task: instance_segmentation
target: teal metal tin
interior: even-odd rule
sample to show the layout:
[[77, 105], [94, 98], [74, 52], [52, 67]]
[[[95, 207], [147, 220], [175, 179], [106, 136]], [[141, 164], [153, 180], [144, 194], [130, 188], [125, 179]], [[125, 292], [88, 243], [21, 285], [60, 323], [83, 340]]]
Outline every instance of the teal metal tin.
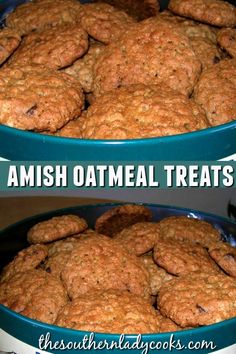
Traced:
[[[195, 353], [236, 354], [236, 317], [213, 325], [179, 332], [169, 333], [138, 335], [127, 335], [121, 336], [117, 334], [93, 333], [67, 329], [43, 323], [27, 318], [1, 305], [0, 306], [0, 352], [13, 352], [17, 354], [70, 353], [75, 353], [88, 351], [106, 353], [110, 351], [115, 352], [140, 353], [144, 354], [153, 353]], [[62, 209], [28, 218], [7, 228], [0, 233], [1, 242], [0, 251], [1, 266], [12, 258], [15, 253], [27, 245], [26, 238], [26, 233], [29, 228], [36, 223], [54, 216], [69, 213], [77, 214], [87, 219], [90, 227], [94, 225], [96, 218], [104, 212], [117, 204], [99, 204]], [[171, 215], [186, 215], [202, 219], [212, 223], [221, 233], [223, 238], [235, 245], [236, 241], [236, 224], [227, 219], [193, 210], [152, 204], [146, 205], [150, 208], [156, 221]], [[113, 349], [109, 348], [113, 345]]]
[[38, 134], [4, 126], [0, 126], [0, 156], [9, 160], [42, 161], [58, 160], [63, 161], [90, 161], [88, 160], [107, 161], [153, 161], [157, 160], [188, 161], [192, 160], [199, 161], [211, 161], [218, 160], [236, 153], [236, 121], [212, 128], [205, 129], [200, 131], [166, 137], [143, 139], [121, 140], [96, 140], [65, 138]]

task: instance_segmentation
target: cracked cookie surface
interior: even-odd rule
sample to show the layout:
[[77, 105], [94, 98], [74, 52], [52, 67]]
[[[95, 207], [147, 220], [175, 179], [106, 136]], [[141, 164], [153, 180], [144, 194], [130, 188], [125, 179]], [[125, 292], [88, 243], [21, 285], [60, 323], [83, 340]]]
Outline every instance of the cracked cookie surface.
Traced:
[[179, 15], [192, 18], [198, 21], [208, 23], [215, 26], [224, 27], [234, 27], [236, 24], [236, 8], [231, 4], [226, 1], [216, 0], [171, 0], [168, 6], [170, 10]]
[[40, 263], [44, 261], [48, 255], [48, 249], [45, 245], [41, 245], [37, 244], [36, 245], [32, 245], [20, 251], [9, 264], [5, 266], [1, 274], [0, 279], [1, 282], [6, 280], [10, 278], [15, 274], [19, 272], [23, 272], [37, 268], [40, 264]]
[[136, 21], [125, 12], [118, 9], [108, 4], [104, 3], [93, 3], [91, 4], [84, 4], [81, 8], [80, 14], [78, 19], [80, 24], [88, 33], [91, 37], [105, 44], [108, 44], [119, 38], [122, 33], [126, 32], [135, 22]]
[[105, 91], [109, 91], [115, 88], [139, 83], [148, 84], [157, 84], [168, 83], [168, 86], [186, 95], [190, 95], [201, 71], [201, 64], [197, 58], [192, 48], [188, 38], [178, 28], [174, 31], [170, 25], [165, 23], [157, 23], [155, 17], [143, 21], [134, 25], [121, 36], [118, 40], [108, 46], [104, 52], [99, 58], [94, 67], [94, 94], [98, 95]]
[[183, 327], [203, 325], [207, 325], [219, 322], [229, 318], [236, 316], [236, 281], [228, 276], [219, 274], [194, 274], [192, 273], [187, 276], [177, 278], [166, 283], [161, 287], [158, 298], [158, 305], [160, 310], [163, 315], [168, 317], [178, 324]]
[[133, 295], [127, 291], [110, 290], [105, 292], [95, 290], [91, 293], [80, 296], [65, 306], [59, 314], [56, 321], [56, 325], [69, 328], [94, 332], [115, 333], [125, 333], [129, 334], [133, 333], [159, 333], [159, 320], [153, 308], [146, 300], [139, 296], [135, 296], [135, 301]]
[[35, 0], [20, 5], [12, 12], [6, 17], [6, 22], [7, 26], [16, 30], [23, 35], [30, 33], [32, 31], [47, 28], [53, 27], [65, 23], [76, 23], [77, 21], [81, 6], [79, 2], [75, 0]]
[[83, 232], [87, 227], [87, 222], [82, 218], [78, 216], [74, 215], [63, 215], [61, 216], [57, 216], [45, 221], [40, 222], [35, 225], [29, 230], [27, 234], [27, 238], [30, 243], [46, 243], [79, 233]]
[[45, 131], [55, 131], [71, 120], [79, 116], [81, 112], [84, 102], [84, 96], [81, 88], [77, 80], [66, 74], [59, 72], [37, 65], [26, 65], [21, 68], [14, 66], [3, 68], [0, 72], [0, 123], [12, 127], [25, 130]]
[[91, 139], [129, 139], [155, 137], [186, 133], [192, 131], [207, 128], [209, 125], [204, 112], [201, 107], [192, 100], [164, 85], [132, 85], [113, 90], [102, 95], [95, 100], [84, 114], [85, 118], [82, 125], [82, 134], [84, 138]]
[[203, 220], [193, 218], [184, 216], [172, 216], [162, 219], [159, 224], [161, 236], [164, 240], [170, 239], [185, 241], [183, 240], [189, 241], [200, 244], [204, 247], [206, 247], [213, 242], [219, 241], [221, 237], [220, 233], [214, 226], [207, 222]]
[[60, 281], [49, 274], [42, 270], [33, 270], [25, 272], [17, 273], [8, 280], [0, 284], [0, 303], [25, 316], [44, 322], [52, 324], [55, 320], [60, 309], [64, 305], [69, 301], [65, 289]]
[[160, 236], [159, 226], [157, 223], [147, 222], [139, 222], [129, 227], [125, 228], [114, 236], [115, 240], [133, 253], [137, 256], [139, 256], [152, 250], [155, 244], [158, 240]]
[[206, 70], [202, 73], [196, 86], [194, 89], [194, 98], [197, 103], [202, 106], [206, 113], [207, 117], [213, 127], [214, 126], [226, 123], [235, 120], [236, 114], [236, 59], [231, 59], [227, 60], [223, 60], [211, 67]]
[[170, 242], [170, 240], [159, 240], [156, 244], [154, 248], [154, 254], [153, 254], [155, 262], [160, 266], [164, 268], [167, 272], [177, 276], [182, 276], [188, 274], [192, 272], [211, 272], [215, 273], [220, 271], [216, 263], [212, 261], [206, 249], [205, 249], [200, 245], [185, 241], [174, 241]]
[[59, 69], [67, 66], [71, 64], [88, 50], [88, 36], [86, 32], [76, 24], [62, 24], [62, 25], [52, 28], [44, 30], [33, 32], [24, 38], [17, 51], [13, 55], [8, 62], [7, 65], [19, 65], [19, 67], [26, 65], [38, 64], [53, 69]]
[[70, 298], [75, 299], [76, 297], [95, 290], [105, 290], [110, 289], [127, 290], [134, 294], [142, 296], [150, 300], [151, 291], [149, 284], [149, 275], [145, 267], [137, 257], [131, 254], [114, 240], [108, 237], [101, 235], [91, 235], [80, 241], [72, 253], [62, 273], [62, 279], [68, 291]]

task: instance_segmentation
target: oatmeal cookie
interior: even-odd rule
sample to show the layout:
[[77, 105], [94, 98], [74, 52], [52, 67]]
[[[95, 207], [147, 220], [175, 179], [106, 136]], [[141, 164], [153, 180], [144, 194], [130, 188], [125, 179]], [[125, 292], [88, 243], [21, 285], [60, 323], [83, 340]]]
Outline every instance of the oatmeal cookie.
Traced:
[[81, 4], [76, 0], [35, 0], [19, 5], [16, 9], [7, 16], [6, 21], [7, 26], [16, 30], [23, 35], [30, 33], [32, 31], [47, 28], [54, 27], [61, 24], [66, 23], [76, 23], [78, 18], [79, 13], [81, 8]]
[[0, 303], [21, 314], [40, 321], [52, 324], [55, 320], [59, 311], [68, 301], [67, 295], [62, 283], [51, 275], [42, 270], [32, 270], [27, 272], [17, 273], [7, 280], [0, 284]]
[[224, 49], [234, 58], [236, 57], [236, 29], [234, 28], [224, 28], [219, 31], [217, 38], [217, 40], [220, 46]]
[[154, 18], [150, 18], [134, 25], [128, 30], [116, 41], [107, 47], [102, 55], [100, 55], [94, 67], [94, 94], [98, 95], [105, 91], [109, 91], [115, 88], [140, 83], [147, 84], [159, 84], [166, 83], [172, 88], [186, 95], [190, 95], [201, 71], [201, 64], [197, 58], [192, 48], [188, 38], [178, 28], [174, 31], [170, 25], [165, 23], [158, 23]]
[[66, 74], [35, 65], [31, 66], [26, 65], [20, 68], [14, 66], [4, 68], [0, 70], [0, 123], [12, 127], [27, 130], [45, 131], [43, 130], [55, 131], [65, 124], [69, 121], [79, 116], [84, 103], [84, 96], [81, 88], [77, 80]]
[[143, 138], [172, 135], [185, 133], [201, 129], [207, 128], [209, 124], [206, 118], [205, 113], [194, 101], [175, 91], [164, 85], [132, 85], [113, 90], [100, 96], [95, 100], [84, 114], [85, 118], [82, 125], [82, 134], [84, 138], [93, 139], [126, 139]]
[[236, 8], [231, 4], [226, 1], [218, 0], [170, 0], [169, 4], [168, 6], [170, 10], [179, 15], [192, 18], [198, 21], [208, 23], [215, 26], [224, 27], [234, 27], [236, 24]]
[[190, 40], [192, 46], [197, 57], [201, 63], [202, 65], [202, 69], [204, 70], [220, 62], [223, 56], [222, 54], [215, 44], [208, 40], [200, 37], [191, 37]]
[[66, 264], [70, 257], [71, 253], [77, 246], [79, 241], [86, 235], [83, 233], [81, 234], [75, 235], [72, 237], [67, 237], [64, 239], [48, 244], [48, 258], [45, 263], [43, 268], [47, 272], [60, 279], [61, 278], [61, 274], [64, 269]]
[[155, 311], [152, 307], [146, 300], [139, 296], [135, 296], [127, 291], [111, 290], [105, 292], [94, 290], [93, 292], [78, 297], [64, 307], [59, 314], [55, 323], [56, 325], [69, 328], [86, 331], [112, 333], [125, 333], [129, 334], [142, 333], [158, 333], [159, 329], [159, 320], [156, 316]]
[[187, 36], [194, 51], [196, 56], [201, 63], [203, 69], [204, 69], [217, 63], [223, 58], [223, 54], [217, 46], [217, 31], [210, 26], [203, 24], [177, 16], [175, 16], [167, 11], [165, 11], [155, 18], [157, 23], [164, 23], [172, 27], [173, 31], [180, 30], [183, 34]]
[[165, 240], [170, 239], [184, 241], [184, 240], [189, 241], [200, 244], [204, 247], [206, 247], [213, 242], [219, 241], [222, 238], [219, 232], [214, 226], [209, 223], [205, 221], [193, 218], [190, 218], [186, 216], [171, 216], [161, 220], [159, 224], [161, 237]]
[[215, 273], [220, 271], [216, 263], [212, 261], [208, 254], [207, 250], [200, 245], [185, 241], [167, 240], [159, 240], [156, 244], [154, 248], [153, 256], [156, 263], [160, 266], [164, 268], [167, 272], [177, 276], [182, 276], [188, 274], [192, 272], [208, 272]]
[[93, 2], [105, 2], [128, 13], [131, 16], [139, 21], [154, 16], [158, 14], [160, 9], [159, 2], [158, 0], [104, 0], [96, 0]]
[[56, 27], [49, 29], [33, 32], [24, 38], [17, 51], [11, 57], [7, 64], [9, 65], [13, 64], [18, 65], [21, 67], [25, 65], [39, 64], [52, 69], [59, 69], [70, 65], [87, 51], [88, 47], [88, 34], [76, 24], [70, 24], [66, 23]]
[[[81, 125], [82, 124], [81, 119], [83, 117], [79, 117], [79, 118], [68, 122], [67, 124], [55, 132], [53, 135], [61, 137], [76, 138], [82, 138], [82, 134]], [[46, 131], [45, 133], [47, 133]]]
[[72, 252], [68, 261], [61, 275], [70, 297], [72, 299], [89, 292], [96, 290], [103, 290], [112, 289], [127, 290], [136, 295], [140, 295], [150, 300], [151, 291], [149, 284], [149, 274], [139, 258], [131, 254], [114, 240], [102, 235], [92, 235], [81, 240]]
[[152, 214], [151, 210], [142, 205], [127, 204], [111, 208], [96, 219], [95, 226], [95, 230], [99, 233], [112, 237], [116, 234], [123, 230], [123, 229], [128, 227], [139, 222], [149, 222], [152, 218]]
[[6, 27], [0, 30], [0, 64], [1, 64], [6, 61], [6, 60], [15, 50], [19, 45], [21, 41], [21, 36], [14, 30]]
[[180, 331], [184, 329], [182, 327], [178, 325], [169, 318], [164, 316], [158, 311], [156, 311], [156, 315], [160, 324], [160, 330], [159, 328], [160, 333], [171, 332]]
[[160, 236], [159, 225], [158, 223], [144, 222], [139, 222], [125, 228], [119, 233], [115, 234], [114, 238], [115, 240], [137, 256], [139, 256], [152, 250], [155, 244], [158, 240]]
[[219, 30], [209, 25], [200, 23], [186, 18], [175, 15], [168, 10], [163, 10], [159, 15], [154, 18], [158, 22], [163, 21], [179, 28], [186, 36], [190, 38], [199, 37], [203, 39], [205, 39], [213, 43], [213, 44], [217, 44], [217, 34]]
[[35, 225], [29, 230], [27, 234], [27, 238], [29, 243], [45, 243], [60, 239], [79, 233], [83, 232], [87, 227], [87, 222], [82, 218], [78, 216], [74, 215], [64, 215], [60, 216], [57, 216], [45, 221], [40, 222]]
[[210, 255], [214, 260], [225, 272], [231, 276], [236, 278], [236, 248], [225, 242], [220, 242], [220, 241], [216, 243], [211, 245], [209, 249], [209, 253]]
[[126, 32], [135, 22], [135, 20], [126, 13], [108, 4], [104, 3], [90, 4], [84, 4], [81, 8], [78, 19], [80, 24], [88, 33], [91, 37], [105, 44], [108, 44], [119, 38], [121, 34]]
[[174, 276], [170, 274], [164, 269], [158, 266], [154, 261], [152, 255], [144, 255], [140, 257], [140, 259], [144, 264], [148, 271], [150, 276], [150, 282], [151, 292], [153, 296], [156, 296], [164, 282], [168, 281], [174, 278]]
[[46, 258], [48, 254], [48, 250], [46, 246], [37, 244], [28, 247], [20, 251], [10, 263], [6, 266], [4, 268], [1, 274], [0, 279], [1, 282], [5, 281], [10, 278], [15, 274], [19, 272], [25, 272], [29, 270], [32, 270], [38, 267]]
[[80, 83], [83, 89], [86, 93], [90, 93], [92, 91], [93, 81], [93, 68], [99, 56], [104, 50], [105, 46], [101, 43], [96, 42], [90, 45], [88, 52], [81, 58], [75, 61], [72, 65], [65, 69], [64, 70], [66, 73], [71, 75], [77, 79]]
[[196, 274], [192, 273], [187, 276], [176, 278], [166, 283], [161, 287], [158, 298], [158, 305], [162, 314], [170, 318], [179, 325], [183, 327], [203, 325], [207, 325], [222, 321], [236, 316], [236, 281], [228, 276], [219, 274]]
[[200, 104], [205, 111], [208, 119], [213, 126], [226, 123], [236, 119], [236, 59], [232, 59], [230, 60], [223, 60], [206, 70], [202, 73], [196, 86], [194, 90], [194, 98], [197, 103]]

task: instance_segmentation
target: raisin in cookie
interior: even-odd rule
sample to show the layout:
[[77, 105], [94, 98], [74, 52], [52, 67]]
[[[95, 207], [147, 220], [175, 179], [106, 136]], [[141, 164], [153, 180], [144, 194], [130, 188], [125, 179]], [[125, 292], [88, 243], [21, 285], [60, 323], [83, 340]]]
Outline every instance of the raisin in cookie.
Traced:
[[176, 323], [182, 327], [207, 325], [225, 320], [236, 316], [236, 281], [228, 276], [219, 274], [198, 274], [192, 273], [187, 276], [176, 278], [166, 283], [161, 287], [158, 298], [158, 305], [162, 314], [170, 318]]
[[45, 131], [43, 130], [55, 131], [71, 120], [79, 116], [81, 112], [84, 102], [84, 96], [81, 88], [77, 80], [66, 74], [36, 65], [32, 66], [26, 65], [20, 68], [16, 66], [7, 67], [0, 70], [0, 123], [12, 127], [26, 130]]

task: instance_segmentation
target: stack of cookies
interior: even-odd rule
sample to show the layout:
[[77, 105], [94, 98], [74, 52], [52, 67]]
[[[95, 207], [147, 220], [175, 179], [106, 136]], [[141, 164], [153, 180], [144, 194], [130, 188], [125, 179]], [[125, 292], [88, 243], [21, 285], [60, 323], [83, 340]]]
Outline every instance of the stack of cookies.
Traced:
[[30, 246], [19, 252], [9, 264], [4, 267], [0, 277], [0, 303], [21, 314], [40, 321], [64, 327], [95, 332], [132, 334], [172, 332], [216, 323], [236, 316], [236, 249], [222, 240], [221, 234], [214, 226], [205, 221], [184, 216], [171, 216], [156, 222], [152, 221], [152, 212], [145, 206], [128, 204], [111, 208], [96, 219], [94, 229], [89, 229], [86, 220], [76, 215], [67, 215], [57, 216], [34, 225], [28, 232], [27, 237]]
[[129, 139], [165, 136], [185, 133], [203, 129], [232, 121], [236, 118], [236, 61], [235, 57], [236, 37], [236, 8], [227, 2], [220, 0], [170, 0], [168, 10], [159, 12], [158, 0], [135, 1], [112, 1], [83, 4], [76, 0], [34, 0], [18, 7], [6, 17], [6, 26], [0, 31], [0, 44], [2, 48], [0, 58], [0, 124], [44, 134], [84, 139]]

